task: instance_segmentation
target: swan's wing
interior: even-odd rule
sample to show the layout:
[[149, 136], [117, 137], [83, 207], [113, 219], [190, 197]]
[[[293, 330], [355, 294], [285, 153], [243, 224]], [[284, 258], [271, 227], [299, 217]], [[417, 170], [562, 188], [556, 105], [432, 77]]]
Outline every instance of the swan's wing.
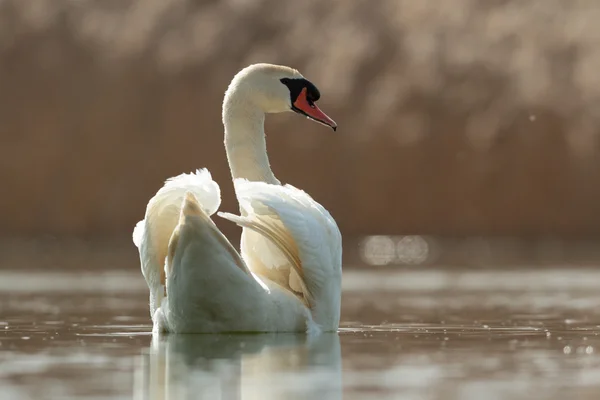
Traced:
[[[286, 272], [286, 268], [293, 270], [288, 272], [287, 288], [296, 292], [300, 290], [309, 303], [313, 303], [312, 297], [328, 286], [340, 284], [342, 244], [341, 234], [334, 220], [326, 210], [306, 193], [290, 185], [281, 186], [258, 182], [252, 182], [242, 179], [236, 179], [234, 183], [242, 215], [238, 216], [226, 213], [217, 213], [222, 217], [251, 230], [260, 235], [244, 246], [243, 255], [252, 271], [281, 283], [281, 274]], [[255, 260], [259, 260], [260, 268], [255, 271]], [[339, 290], [336, 286], [333, 291]], [[282, 257], [286, 262], [282, 263]]]
[[185, 196], [179, 222], [170, 240], [165, 268], [166, 284], [166, 297], [161, 306], [165, 319], [168, 331], [186, 333], [240, 331], [266, 331], [284, 326], [280, 329], [306, 329], [307, 320], [306, 310], [297, 299], [285, 292], [283, 296], [274, 287], [273, 290], [253, 275], [240, 256], [219, 230], [190, 192]]
[[197, 220], [195, 226], [199, 226], [202, 228], [197, 230], [201, 232], [205, 241], [211, 243], [213, 251], [226, 253], [236, 267], [246, 274], [252, 277], [252, 274], [236, 250], [218, 228], [207, 213], [203, 209], [192, 192], [187, 192], [184, 199], [180, 215], [179, 224], [174, 230], [168, 245], [168, 252], [165, 264], [165, 276], [168, 277], [172, 270], [175, 253], [178, 247], [181, 228], [186, 225], [186, 218], [194, 218]]
[[145, 218], [136, 225], [133, 232], [132, 239], [139, 252], [142, 273], [150, 289], [150, 310], [152, 316], [156, 308], [160, 306], [161, 297], [164, 293], [165, 278], [164, 269], [170, 239], [179, 221], [180, 213], [184, 197], [187, 192], [193, 193], [204, 211], [209, 215], [213, 215], [221, 204], [220, 189], [217, 183], [213, 180], [209, 171], [205, 169], [200, 169], [192, 173], [179, 175], [168, 179], [163, 186], [149, 201], [146, 209]]
[[[255, 261], [254, 265], [254, 273], [268, 278], [295, 292], [302, 293], [307, 306], [312, 302], [312, 296], [305, 283], [302, 262], [299, 256], [299, 251], [294, 239], [288, 231], [282, 228], [280, 220], [259, 215], [255, 215], [244, 217], [229, 213], [221, 212], [218, 215], [242, 227], [247, 228], [258, 234], [258, 236], [250, 236], [254, 242], [253, 252], [260, 258], [260, 267]], [[295, 279], [290, 276], [289, 268], [293, 269], [293, 276], [300, 279]], [[265, 269], [265, 265], [276, 265], [278, 267]], [[249, 256], [249, 261], [256, 260], [253, 256]], [[281, 259], [286, 260], [282, 265]], [[273, 259], [278, 259], [274, 264]]]

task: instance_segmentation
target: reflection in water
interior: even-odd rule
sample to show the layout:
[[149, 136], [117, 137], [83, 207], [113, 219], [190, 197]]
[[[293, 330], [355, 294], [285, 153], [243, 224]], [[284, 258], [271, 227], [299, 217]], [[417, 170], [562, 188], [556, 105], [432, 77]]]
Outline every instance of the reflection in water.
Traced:
[[328, 333], [314, 338], [293, 334], [213, 335], [167, 335], [160, 337], [155, 336], [149, 352], [141, 357], [141, 362], [137, 369], [134, 390], [135, 399], [160, 399], [168, 400], [190, 398], [225, 399], [341, 399], [342, 381], [340, 340], [336, 333]]

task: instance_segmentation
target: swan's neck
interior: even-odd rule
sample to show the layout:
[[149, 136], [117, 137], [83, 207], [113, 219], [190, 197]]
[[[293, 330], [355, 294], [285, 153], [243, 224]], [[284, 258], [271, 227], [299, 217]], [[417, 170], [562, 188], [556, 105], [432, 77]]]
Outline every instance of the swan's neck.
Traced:
[[260, 181], [272, 184], [279, 184], [270, 167], [266, 146], [264, 127], [265, 113], [254, 105], [236, 101], [230, 97], [225, 99], [223, 110], [223, 120], [225, 131], [225, 145], [229, 165], [233, 179], [244, 178], [250, 181]]

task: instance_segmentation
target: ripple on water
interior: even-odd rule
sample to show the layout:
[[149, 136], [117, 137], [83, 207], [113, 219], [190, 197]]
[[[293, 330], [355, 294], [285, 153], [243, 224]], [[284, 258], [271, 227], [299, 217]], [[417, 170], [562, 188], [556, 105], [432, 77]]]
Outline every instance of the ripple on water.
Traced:
[[148, 398], [149, 393], [164, 393], [175, 399], [201, 395], [207, 398], [356, 398], [428, 398], [471, 399], [490, 398], [597, 399], [600, 387], [600, 292], [596, 289], [600, 273], [569, 269], [547, 271], [495, 272], [400, 271], [391, 273], [345, 272], [341, 327], [339, 334], [312, 341], [301, 335], [169, 335], [160, 339], [152, 337], [147, 305], [147, 290], [139, 273], [102, 272], [28, 274], [0, 272], [1, 318], [0, 325], [0, 398], [22, 399], [39, 398], [39, 393], [55, 398]]

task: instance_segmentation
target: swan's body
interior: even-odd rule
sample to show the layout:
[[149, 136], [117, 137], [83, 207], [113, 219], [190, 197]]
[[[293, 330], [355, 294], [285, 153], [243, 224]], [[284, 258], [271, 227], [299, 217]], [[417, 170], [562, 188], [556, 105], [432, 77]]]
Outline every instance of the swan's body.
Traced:
[[188, 332], [312, 332], [337, 330], [340, 314], [342, 245], [340, 232], [330, 214], [306, 193], [289, 185], [281, 185], [271, 171], [266, 150], [264, 131], [264, 114], [293, 110], [306, 115], [335, 129], [335, 123], [319, 110], [314, 103], [319, 97], [318, 90], [296, 71], [286, 67], [258, 64], [246, 68], [235, 76], [226, 93], [223, 108], [223, 117], [227, 155], [241, 212], [240, 216], [224, 213], [217, 214], [243, 227], [240, 255], [218, 229], [210, 218], [220, 206], [220, 189], [207, 170], [200, 170], [193, 174], [183, 174], [168, 180], [148, 204], [144, 220], [140, 221], [134, 230], [133, 239], [139, 250], [142, 271], [150, 290], [150, 310], [155, 330], [183, 333]]

